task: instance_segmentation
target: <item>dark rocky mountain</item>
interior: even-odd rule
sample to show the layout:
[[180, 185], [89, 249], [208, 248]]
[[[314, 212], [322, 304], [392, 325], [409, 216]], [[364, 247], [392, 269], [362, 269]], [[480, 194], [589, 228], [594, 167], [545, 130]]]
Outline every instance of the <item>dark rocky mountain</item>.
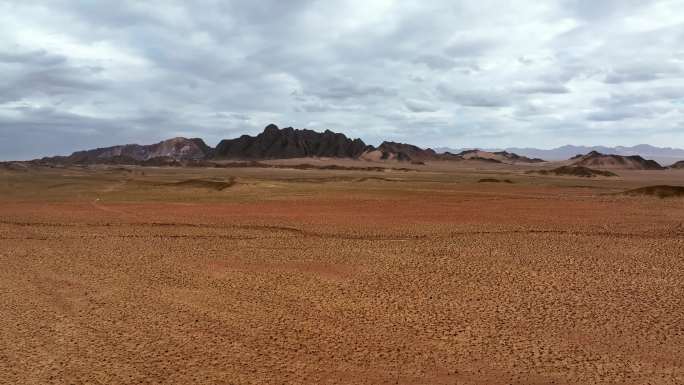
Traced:
[[637, 155], [625, 156], [610, 154], [603, 154], [596, 151], [593, 151], [584, 155], [577, 155], [570, 159], [573, 165], [603, 169], [619, 169], [642, 170], [660, 170], [665, 169], [660, 164], [652, 160], [647, 160], [642, 157]]
[[148, 145], [128, 144], [83, 151], [78, 151], [68, 156], [61, 156], [49, 158], [43, 158], [42, 161], [48, 162], [86, 164], [100, 163], [121, 164], [127, 164], [143, 162], [149, 162], [154, 159], [157, 160], [150, 163], [160, 162], [164, 159], [164, 163], [182, 160], [194, 160], [205, 159], [211, 156], [213, 151], [202, 139], [196, 138], [189, 139], [180, 137], [177, 137], [154, 144]]
[[236, 139], [222, 140], [216, 147], [213, 158], [218, 159], [273, 159], [315, 157], [357, 158], [371, 147], [359, 139], [350, 139], [343, 134], [327, 130], [322, 133], [306, 129], [301, 130], [290, 127], [279, 129], [276, 125], [271, 124], [255, 137], [244, 135]]

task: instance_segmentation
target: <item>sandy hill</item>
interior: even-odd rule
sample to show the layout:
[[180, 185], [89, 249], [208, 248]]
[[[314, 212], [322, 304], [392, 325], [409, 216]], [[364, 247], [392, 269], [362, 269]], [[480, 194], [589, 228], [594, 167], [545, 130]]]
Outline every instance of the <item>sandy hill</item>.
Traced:
[[594, 151], [593, 151], [585, 155], [578, 155], [570, 159], [572, 165], [603, 169], [616, 169], [639, 170], [661, 170], [664, 168], [654, 160], [647, 160], [637, 155], [629, 156], [625, 156], [610, 154], [604, 154]]

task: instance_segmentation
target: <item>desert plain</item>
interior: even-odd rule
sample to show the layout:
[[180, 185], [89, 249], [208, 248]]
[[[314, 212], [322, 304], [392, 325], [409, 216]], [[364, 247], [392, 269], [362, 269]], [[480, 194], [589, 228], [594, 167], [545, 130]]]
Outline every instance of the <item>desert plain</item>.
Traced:
[[684, 198], [623, 195], [624, 191], [650, 185], [684, 185], [684, 170], [620, 171], [617, 177], [578, 178], [531, 174], [525, 168], [439, 164], [369, 171], [353, 161], [337, 169], [287, 167], [297, 160], [274, 167], [199, 168], [115, 166], [1, 168], [0, 174], [0, 384], [684, 384]]

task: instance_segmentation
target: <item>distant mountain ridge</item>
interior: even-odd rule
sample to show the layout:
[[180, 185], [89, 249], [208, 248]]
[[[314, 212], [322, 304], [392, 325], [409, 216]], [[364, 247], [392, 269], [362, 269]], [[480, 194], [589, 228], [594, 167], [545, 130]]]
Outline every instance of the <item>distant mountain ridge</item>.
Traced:
[[482, 159], [504, 163], [538, 163], [545, 162], [545, 160], [538, 158], [531, 158], [506, 151], [494, 151], [472, 150], [465, 150], [456, 155], [466, 159]]
[[[518, 149], [519, 154], [510, 149], [501, 151], [472, 150], [424, 149], [411, 144], [386, 141], [376, 147], [366, 144], [360, 139], [352, 139], [343, 134], [326, 130], [322, 132], [307, 129], [281, 128], [271, 123], [260, 133], [254, 136], [245, 135], [232, 139], [224, 139], [214, 148], [207, 145], [202, 139], [177, 137], [148, 145], [130, 144], [113, 146], [75, 152], [68, 156], [46, 157], [35, 161], [46, 164], [133, 164], [155, 166], [192, 164], [197, 165], [210, 165], [222, 160], [260, 160], [316, 157], [321, 158], [341, 158], [374, 161], [396, 161], [420, 164], [429, 161], [465, 161], [477, 163], [531, 164], [544, 162], [543, 157], [534, 155], [551, 154], [546, 160], [568, 160], [573, 164], [590, 167], [628, 169], [663, 169], [657, 162], [645, 159], [638, 155], [621, 155], [610, 153], [610, 147], [606, 154], [593, 150], [582, 155], [585, 147], [565, 146], [555, 150]], [[681, 157], [672, 159], [671, 164], [684, 158], [684, 150], [672, 149], [660, 149], [652, 146], [642, 145], [631, 148], [622, 147], [611, 150], [631, 153], [635, 151], [652, 152], [656, 150], [676, 156], [681, 152]]]
[[190, 139], [178, 137], [150, 145], [128, 144], [75, 152], [68, 156], [47, 157], [40, 160], [45, 163], [74, 164], [92, 164], [101, 163], [112, 164], [169, 165], [192, 161], [249, 160], [261, 160], [318, 157], [358, 159], [373, 161], [403, 161], [417, 163], [441, 160], [482, 161], [492, 163], [507, 163], [536, 162], [542, 160], [534, 160], [506, 152], [494, 153], [485, 152], [456, 154], [439, 154], [431, 149], [424, 149], [411, 144], [386, 141], [377, 147], [365, 144], [361, 139], [352, 139], [343, 134], [330, 131], [319, 132], [307, 129], [279, 128], [271, 123], [260, 133], [255, 136], [245, 135], [232, 139], [224, 139], [214, 148], [209, 147], [203, 140], [196, 138]]
[[[605, 146], [583, 146], [567, 145], [551, 149], [524, 148], [514, 147], [506, 148], [505, 151], [511, 152], [532, 158], [539, 158], [550, 161], [565, 160], [570, 158], [579, 154], [587, 154], [593, 151], [604, 154], [608, 154], [626, 156], [638, 155], [648, 159], [653, 159], [664, 165], [669, 165], [684, 159], [684, 149], [666, 147], [664, 148], [653, 146], [646, 144], [640, 144], [632, 147], [622, 146], [611, 147]], [[444, 147], [435, 149], [437, 153], [449, 152], [460, 152], [469, 149], [455, 149]], [[502, 151], [498, 149], [488, 151]]]

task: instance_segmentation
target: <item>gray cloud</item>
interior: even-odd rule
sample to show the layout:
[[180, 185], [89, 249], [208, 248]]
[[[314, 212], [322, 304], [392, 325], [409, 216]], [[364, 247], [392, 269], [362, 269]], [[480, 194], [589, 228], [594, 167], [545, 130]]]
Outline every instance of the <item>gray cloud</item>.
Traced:
[[[10, 51], [6, 52], [0, 52], [0, 63], [7, 64], [7, 63], [16, 64], [27, 65], [52, 66], [64, 63], [67, 59], [61, 55], [52, 55], [43, 50], [36, 50], [38, 51], [20, 52], [14, 52]], [[13, 50], [19, 48], [15, 46], [10, 48]]]
[[538, 84], [531, 84], [514, 87], [514, 91], [519, 93], [528, 94], [565, 94], [571, 92], [566, 86], [559, 84], [548, 84], [540, 83]]
[[641, 73], [637, 72], [635, 73], [611, 73], [606, 76], [605, 82], [611, 84], [617, 84], [631, 82], [641, 82], [654, 80], [658, 79], [658, 75], [654, 73]]
[[406, 108], [413, 112], [436, 112], [439, 108], [431, 102], [423, 100], [409, 99], [405, 101]]
[[584, 0], [566, 0], [562, 2], [570, 14], [576, 17], [587, 20], [593, 20], [610, 18], [632, 13], [641, 6], [645, 4], [643, 1], [635, 0], [604, 0], [600, 1]]
[[366, 84], [359, 80], [349, 79], [328, 79], [324, 84], [317, 84], [317, 88], [309, 92], [309, 93], [323, 99], [359, 99], [367, 97], [391, 97], [396, 93], [392, 89], [384, 87], [380, 85]]
[[565, 142], [614, 145], [646, 142], [684, 146], [681, 124], [684, 120], [684, 54], [680, 43], [684, 35], [684, 18], [679, 1], [603, 1], [573, 0], [550, 2], [465, 1], [397, 2], [345, 0], [336, 2], [267, 0], [257, 2], [204, 0], [191, 3], [171, 0], [155, 3], [128, 0], [112, 3], [60, 0], [28, 3], [15, 0], [0, 4], [0, 159], [35, 157], [124, 142], [151, 142], [178, 135], [205, 137], [211, 145], [223, 138], [259, 131], [267, 123], [343, 131], [374, 144], [385, 139], [410, 141], [423, 146], [448, 145], [453, 147], [554, 146]]
[[455, 85], [440, 84], [437, 88], [441, 95], [446, 99], [461, 106], [474, 107], [503, 107], [511, 104], [512, 102], [511, 98], [500, 90], [492, 89], [461, 89]]
[[644, 114], [645, 111], [638, 109], [632, 109], [630, 110], [603, 110], [591, 113], [587, 115], [587, 119], [591, 121], [604, 122], [621, 121], [626, 119], [633, 118], [641, 116], [648, 116]]
[[650, 61], [645, 61], [637, 59], [627, 65], [623, 64], [619, 65], [606, 75], [605, 82], [611, 84], [615, 84], [635, 82], [646, 82], [661, 79], [671, 79], [684, 78], [684, 69], [680, 63], [676, 63], [674, 57], [670, 62]]

